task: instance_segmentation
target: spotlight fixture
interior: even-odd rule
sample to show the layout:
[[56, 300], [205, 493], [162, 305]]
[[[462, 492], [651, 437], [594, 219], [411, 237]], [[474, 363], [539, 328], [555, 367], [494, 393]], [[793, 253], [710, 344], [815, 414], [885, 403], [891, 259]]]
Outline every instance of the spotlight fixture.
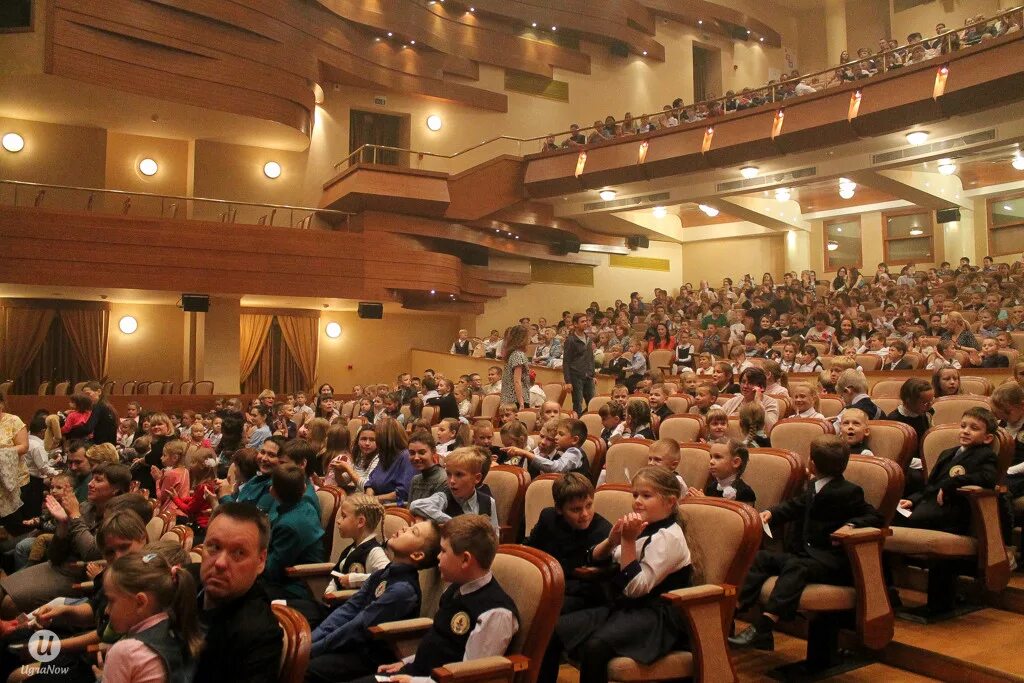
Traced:
[[906, 139], [911, 145], [918, 146], [927, 142], [929, 138], [929, 133], [926, 131], [914, 131], [906, 134]]
[[537, 26], [537, 22], [531, 22], [531, 26], [532, 28], [536, 28]]
[[138, 328], [138, 323], [137, 319], [131, 316], [124, 316], [119, 320], [118, 325], [120, 331], [124, 334], [129, 335], [135, 333]]
[[416, 43], [416, 41], [414, 40], [410, 40], [409, 44], [411, 45], [415, 45]]
[[3, 135], [2, 140], [2, 145], [5, 150], [9, 152], [14, 153], [21, 151], [24, 147], [24, 138], [19, 134], [15, 132], [10, 132]]
[[645, 50], [643, 51], [642, 52], [643, 56], [647, 56], [648, 52]]
[[426, 125], [428, 129], [435, 132], [440, 130], [442, 127], [442, 120], [440, 116], [435, 114], [427, 116]]
[[339, 323], [333, 321], [328, 323], [325, 327], [325, 332], [328, 337], [332, 339], [336, 339], [340, 336], [342, 329]]
[[703, 204], [699, 204], [698, 208], [709, 217], [716, 217], [721, 212], [717, 208], [707, 205]]
[[609, 201], [613, 200], [617, 196], [617, 192], [613, 190], [607, 189], [599, 192], [600, 198], [604, 201]]
[[140, 161], [138, 168], [141, 173], [146, 176], [152, 176], [156, 174], [158, 170], [158, 166], [157, 162], [150, 158], [145, 158]]
[[1015, 155], [1011, 162], [1013, 168], [1020, 171], [1024, 171], [1024, 157], [1019, 154]]
[[388, 33], [387, 31], [387, 37], [393, 37], [393, 33], [389, 31]]
[[956, 172], [957, 168], [956, 164], [950, 159], [940, 159], [937, 167], [940, 174], [947, 176], [952, 175]]
[[554, 32], [557, 31], [557, 26], [552, 26], [550, 30]]
[[754, 166], [745, 166], [740, 169], [740, 173], [744, 179], [752, 179], [757, 177], [758, 173], [758, 168]]
[[436, 290], [433, 289], [429, 291], [431, 295], [435, 295], [436, 294]]
[[281, 176], [282, 169], [279, 163], [274, 161], [269, 161], [263, 166], [263, 171], [266, 177], [270, 179], [276, 179]]
[[653, 210], [653, 214], [655, 218], [664, 218], [667, 214], [667, 209], [662, 206], [656, 206]]
[[778, 188], [775, 192], [775, 199], [780, 202], [785, 202], [791, 200], [791, 191], [787, 188]]
[[923, 234], [923, 230], [919, 228], [914, 228], [909, 231], [910, 236], [919, 236]]
[[827, 247], [828, 251], [836, 251], [839, 247], [839, 246], [838, 242], [834, 240], [830, 240], [827, 244]]

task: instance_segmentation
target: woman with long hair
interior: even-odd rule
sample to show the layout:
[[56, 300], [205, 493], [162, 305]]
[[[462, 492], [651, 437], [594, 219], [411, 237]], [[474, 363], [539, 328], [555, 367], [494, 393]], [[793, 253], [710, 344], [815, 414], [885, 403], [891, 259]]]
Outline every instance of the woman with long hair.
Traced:
[[375, 496], [380, 503], [394, 503], [401, 505], [406, 502], [410, 483], [415, 473], [410, 462], [405, 431], [395, 419], [385, 417], [376, 424], [376, 437], [378, 464], [366, 481], [364, 489], [367, 494]]
[[529, 336], [529, 331], [525, 326], [518, 325], [510, 327], [506, 331], [503, 346], [506, 362], [502, 378], [501, 404], [509, 404], [518, 406], [519, 410], [525, 410], [528, 406], [529, 383], [528, 374], [528, 358], [525, 352]]
[[655, 328], [654, 334], [648, 342], [647, 349], [648, 353], [657, 349], [674, 349], [676, 344], [675, 339], [669, 332], [668, 328], [665, 323], [658, 323]]

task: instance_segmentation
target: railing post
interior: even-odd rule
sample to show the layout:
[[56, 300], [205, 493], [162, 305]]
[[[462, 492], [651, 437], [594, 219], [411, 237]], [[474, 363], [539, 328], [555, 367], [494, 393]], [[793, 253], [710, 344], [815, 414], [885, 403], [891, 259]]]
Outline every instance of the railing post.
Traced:
[[289, 227], [295, 227], [294, 218], [294, 209], [290, 209]]

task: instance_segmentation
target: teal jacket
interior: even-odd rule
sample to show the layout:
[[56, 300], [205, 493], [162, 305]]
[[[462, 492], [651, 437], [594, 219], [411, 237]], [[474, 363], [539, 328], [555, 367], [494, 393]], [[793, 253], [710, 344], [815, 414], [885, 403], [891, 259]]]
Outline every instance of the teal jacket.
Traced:
[[288, 594], [296, 598], [310, 598], [307, 586], [302, 580], [290, 579], [286, 576], [285, 569], [296, 564], [318, 563], [326, 560], [322, 538], [324, 534], [319, 513], [304, 498], [290, 506], [276, 505], [270, 510], [271, 539], [263, 576], [264, 580], [281, 588]]

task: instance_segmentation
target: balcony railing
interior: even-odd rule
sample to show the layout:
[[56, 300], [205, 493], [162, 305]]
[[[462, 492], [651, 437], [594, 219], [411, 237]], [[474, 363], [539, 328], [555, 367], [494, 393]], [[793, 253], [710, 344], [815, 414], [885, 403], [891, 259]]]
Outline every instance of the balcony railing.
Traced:
[[309, 207], [138, 192], [100, 188], [90, 188], [8, 180], [0, 180], [0, 205], [23, 206], [175, 220], [196, 220], [248, 225], [261, 225], [302, 229], [348, 229], [351, 214], [341, 211]]

